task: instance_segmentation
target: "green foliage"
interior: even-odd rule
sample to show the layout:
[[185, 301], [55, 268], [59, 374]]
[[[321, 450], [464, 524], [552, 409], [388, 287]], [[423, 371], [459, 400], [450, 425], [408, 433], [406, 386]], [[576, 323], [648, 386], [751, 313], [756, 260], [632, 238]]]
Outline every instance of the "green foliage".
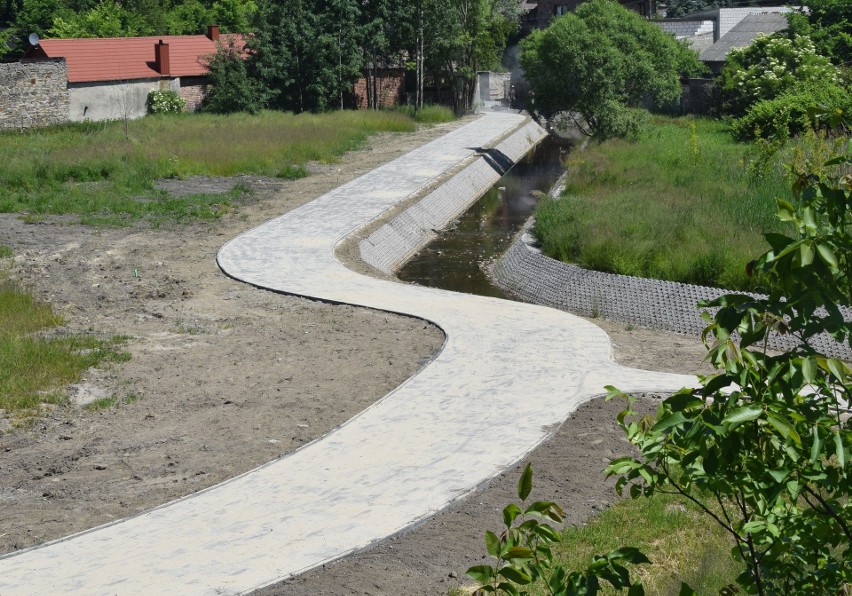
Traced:
[[636, 115], [626, 108], [640, 106], [649, 96], [659, 105], [670, 103], [681, 95], [680, 74], [699, 72], [701, 68], [695, 53], [653, 24], [610, 0], [593, 0], [580, 5], [575, 12], [556, 19], [547, 30], [535, 32], [522, 42], [521, 63], [534, 93], [531, 109], [546, 119], [564, 112], [583, 133], [602, 139], [636, 134], [638, 126]]
[[[737, 581], [745, 593], [839, 594], [852, 582], [852, 504], [849, 460], [852, 450], [848, 386], [852, 380], [852, 371], [846, 363], [821, 355], [812, 342], [822, 332], [845, 344], [852, 344], [852, 325], [838, 308], [852, 306], [852, 239], [849, 207], [852, 196], [849, 176], [841, 173], [852, 161], [848, 153], [826, 164], [796, 172], [792, 201], [778, 199], [778, 218], [793, 225], [796, 235], [767, 234], [770, 249], [750, 265], [751, 272], [769, 281], [770, 293], [764, 300], [742, 295], [727, 295], [701, 306], [719, 308], [704, 333], [710, 360], [720, 372], [700, 379], [700, 389], [683, 389], [661, 403], [654, 420], [637, 418], [629, 396], [627, 408], [618, 418], [630, 442], [639, 448], [641, 457], [614, 459], [607, 472], [618, 477], [617, 490], [629, 489], [631, 497], [674, 491], [699, 506], [729, 534], [734, 544], [732, 552], [744, 569]], [[798, 346], [780, 354], [767, 353], [766, 342], [769, 333], [782, 333], [798, 340]], [[610, 387], [610, 398], [624, 395]]]
[[[762, 233], [783, 228], [774, 217], [774, 198], [788, 189], [783, 167], [784, 154], [774, 150], [762, 166], [767, 175], [756, 178], [747, 167], [754, 158], [751, 147], [734, 142], [723, 122], [707, 119], [656, 117], [637, 142], [614, 139], [571, 154], [567, 162], [568, 177], [562, 198], [540, 202], [535, 212], [535, 234], [547, 256], [602, 271], [735, 289], [757, 290], [760, 283], [746, 275], [744, 264], [763, 250]], [[724, 250], [720, 249], [720, 239], [724, 237]]]
[[350, 93], [352, 84], [360, 75], [361, 55], [356, 49], [361, 29], [355, 24], [359, 14], [356, 0], [337, 0], [331, 3], [323, 3], [316, 0], [294, 0], [286, 3], [264, 0], [259, 3], [254, 34], [250, 44], [250, 65], [253, 74], [271, 93], [269, 106], [299, 113], [306, 111], [322, 111], [333, 105], [339, 105], [341, 94]]
[[155, 114], [182, 113], [186, 108], [186, 101], [175, 91], [167, 89], [165, 90], [153, 90], [149, 92], [148, 99], [148, 105], [150, 113]]
[[597, 593], [603, 580], [619, 590], [626, 588], [629, 595], [642, 595], [644, 591], [640, 580], [632, 581], [626, 565], [648, 563], [648, 559], [635, 548], [622, 548], [603, 555], [596, 555], [585, 570], [569, 572], [554, 558], [552, 549], [562, 541], [562, 535], [547, 522], [561, 522], [565, 513], [556, 503], [545, 501], [534, 502], [522, 509], [532, 489], [532, 470], [528, 463], [518, 482], [518, 493], [522, 506], [511, 503], [502, 510], [504, 529], [499, 535], [489, 531], [484, 535], [487, 554], [497, 561], [495, 565], [478, 565], [467, 570], [467, 574], [478, 583], [476, 593], [491, 593], [518, 596], [529, 594], [526, 587], [535, 582], [541, 583], [552, 596], [577, 596]]
[[818, 54], [810, 38], [796, 34], [791, 37], [759, 35], [752, 44], [744, 48], [734, 49], [729, 54], [720, 80], [726, 99], [726, 112], [736, 115], [742, 115], [753, 105], [760, 101], [773, 99], [786, 92], [793, 92], [802, 88], [812, 88], [829, 85], [835, 86], [840, 83], [838, 72], [828, 59]]
[[791, 30], [797, 34], [810, 36], [813, 41], [818, 53], [830, 58], [835, 65], [839, 66], [844, 64], [848, 67], [852, 59], [852, 4], [846, 0], [807, 0], [807, 11], [803, 11], [791, 13], [788, 17]]
[[758, 138], [772, 138], [786, 140], [807, 130], [820, 126], [815, 116], [820, 111], [852, 113], [852, 95], [848, 88], [829, 83], [817, 85], [812, 83], [798, 85], [772, 99], [759, 101], [750, 106], [745, 114], [732, 122], [731, 127], [734, 138], [743, 141]]
[[53, 17], [53, 24], [48, 33], [50, 37], [59, 38], [85, 38], [135, 36], [142, 35], [145, 30], [145, 24], [141, 18], [113, 0], [101, 0], [98, 4], [86, 11], [71, 14], [66, 17], [60, 16]]
[[268, 93], [257, 80], [249, 75], [248, 66], [242, 51], [234, 46], [233, 40], [226, 39], [217, 45], [216, 54], [209, 59], [208, 65], [209, 71], [208, 86], [202, 107], [202, 111], [221, 114], [240, 112], [255, 114], [262, 108]]

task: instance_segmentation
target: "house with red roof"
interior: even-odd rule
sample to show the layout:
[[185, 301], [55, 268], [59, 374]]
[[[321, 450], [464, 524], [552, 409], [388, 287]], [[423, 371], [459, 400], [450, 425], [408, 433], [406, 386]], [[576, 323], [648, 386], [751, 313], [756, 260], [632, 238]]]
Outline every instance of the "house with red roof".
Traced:
[[187, 110], [194, 111], [200, 105], [206, 89], [209, 58], [216, 53], [218, 43], [227, 41], [242, 49], [246, 43], [243, 35], [220, 36], [219, 27], [214, 25], [209, 27], [206, 35], [190, 35], [111, 38], [44, 39], [26, 53], [26, 60], [63, 59], [67, 67], [67, 81], [70, 121], [94, 121], [143, 117], [147, 112], [147, 99], [150, 91], [168, 89], [176, 91], [187, 103]]

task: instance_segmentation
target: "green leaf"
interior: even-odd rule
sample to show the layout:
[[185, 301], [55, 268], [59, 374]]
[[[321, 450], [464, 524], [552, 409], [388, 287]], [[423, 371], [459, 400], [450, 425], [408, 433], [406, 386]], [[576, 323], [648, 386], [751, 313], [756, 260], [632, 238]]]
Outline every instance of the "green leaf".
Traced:
[[519, 480], [517, 489], [519, 498], [524, 502], [532, 490], [532, 473], [531, 466], [528, 462]]
[[798, 433], [795, 429], [784, 417], [772, 412], [767, 412], [766, 418], [768, 423], [774, 427], [780, 434], [786, 438], [794, 441], [797, 445], [801, 446], [801, 439]]
[[495, 576], [495, 571], [493, 567], [485, 565], [484, 565], [470, 567], [465, 573], [475, 581], [481, 584], [486, 584], [491, 582]]
[[623, 547], [613, 551], [606, 557], [611, 560], [616, 559], [621, 559], [633, 564], [649, 564], [650, 560], [637, 548], [633, 547]]
[[697, 592], [693, 589], [686, 583], [682, 582], [680, 587], [679, 596], [697, 596]]
[[514, 567], [508, 566], [499, 570], [498, 574], [503, 577], [518, 584], [523, 585], [529, 584], [533, 579], [526, 573]]
[[740, 424], [740, 423], [756, 419], [763, 413], [763, 409], [758, 406], [751, 405], [738, 408], [732, 411], [729, 415], [724, 418], [723, 422], [732, 425]]
[[635, 583], [631, 584], [628, 590], [627, 596], [644, 596], [645, 594], [644, 588], [640, 580], [637, 580]]
[[800, 246], [799, 250], [800, 254], [800, 258], [801, 266], [803, 267], [811, 265], [814, 259], [815, 254], [813, 249], [811, 245], [807, 243], [803, 242]]
[[517, 516], [521, 514], [521, 511], [519, 507], [512, 502], [503, 509], [503, 518], [505, 526], [509, 528], [517, 517]]
[[809, 460], [811, 464], [816, 463], [819, 457], [821, 444], [819, 433], [817, 428], [812, 428], [813, 441], [812, 443]]
[[837, 269], [839, 265], [837, 257], [832, 249], [828, 245], [820, 243], [821, 244], [817, 244], [817, 251], [821, 259], [829, 265], [833, 269]]
[[673, 427], [681, 424], [687, 420], [686, 416], [681, 412], [675, 412], [658, 421], [652, 428], [650, 432], [661, 432]]
[[485, 535], [485, 539], [486, 549], [487, 553], [493, 557], [499, 558], [500, 552], [500, 539], [492, 532], [486, 531]]
[[839, 431], [835, 431], [834, 439], [835, 443], [835, 451], [837, 456], [839, 468], [845, 472], [846, 460], [846, 455], [841, 436]]
[[508, 560], [523, 559], [529, 559], [534, 558], [535, 554], [533, 550], [528, 548], [522, 547], [512, 547], [504, 554], [504, 559]]

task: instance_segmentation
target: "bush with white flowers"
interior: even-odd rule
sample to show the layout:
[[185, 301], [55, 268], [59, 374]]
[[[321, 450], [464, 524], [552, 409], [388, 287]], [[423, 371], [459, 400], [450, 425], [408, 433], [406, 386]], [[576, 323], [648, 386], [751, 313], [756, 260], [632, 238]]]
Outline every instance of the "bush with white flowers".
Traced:
[[185, 110], [186, 106], [186, 102], [177, 92], [170, 90], [154, 90], [149, 92], [148, 99], [148, 104], [151, 114], [174, 113], [179, 113]]
[[837, 85], [840, 80], [837, 70], [826, 57], [819, 55], [809, 37], [796, 35], [790, 37], [759, 35], [750, 46], [732, 50], [729, 54], [722, 75], [722, 83], [726, 98], [726, 109], [737, 116], [744, 113], [754, 104], [763, 100], [771, 100], [800, 86], [823, 85]]

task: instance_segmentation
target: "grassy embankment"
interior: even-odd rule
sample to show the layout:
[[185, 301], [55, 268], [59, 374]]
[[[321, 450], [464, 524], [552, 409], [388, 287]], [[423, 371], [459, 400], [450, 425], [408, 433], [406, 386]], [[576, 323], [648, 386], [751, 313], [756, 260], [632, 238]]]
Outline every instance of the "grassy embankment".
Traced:
[[[775, 214], [775, 197], [789, 197], [789, 185], [783, 172], [783, 154], [772, 158], [768, 164], [760, 160], [756, 146], [733, 142], [724, 123], [705, 119], [681, 118], [657, 118], [638, 142], [613, 140], [573, 154], [568, 163], [568, 185], [561, 200], [542, 203], [536, 211], [536, 233], [549, 256], [597, 270], [736, 289], [753, 289], [754, 283], [745, 273], [745, 264], [766, 250], [762, 233], [780, 229]], [[755, 164], [762, 167], [763, 176], [755, 176]]]
[[[195, 175], [226, 176], [249, 174], [296, 179], [307, 174], [305, 166], [308, 161], [330, 162], [363, 144], [370, 134], [382, 132], [413, 132], [416, 121], [402, 113], [391, 111], [343, 111], [315, 115], [266, 112], [256, 115], [203, 115], [151, 116], [129, 123], [129, 138], [125, 138], [123, 122], [85, 123], [29, 131], [0, 133], [0, 212], [22, 213], [35, 220], [49, 214], [73, 214], [86, 224], [120, 225], [142, 220], [153, 224], [215, 218], [233, 207], [241, 189], [229, 195], [196, 195], [177, 199], [153, 188], [154, 179]], [[440, 118], [428, 110], [422, 117]]]
[[[19, 417], [38, 413], [40, 403], [61, 403], [65, 398], [65, 386], [80, 380], [81, 372], [100, 363], [126, 361], [130, 355], [119, 350], [125, 338], [117, 337], [106, 340], [86, 335], [50, 335], [47, 331], [63, 324], [62, 318], [54, 313], [49, 305], [38, 303], [4, 278], [0, 271], [0, 408]], [[11, 249], [0, 245], [0, 258], [11, 257]]]

